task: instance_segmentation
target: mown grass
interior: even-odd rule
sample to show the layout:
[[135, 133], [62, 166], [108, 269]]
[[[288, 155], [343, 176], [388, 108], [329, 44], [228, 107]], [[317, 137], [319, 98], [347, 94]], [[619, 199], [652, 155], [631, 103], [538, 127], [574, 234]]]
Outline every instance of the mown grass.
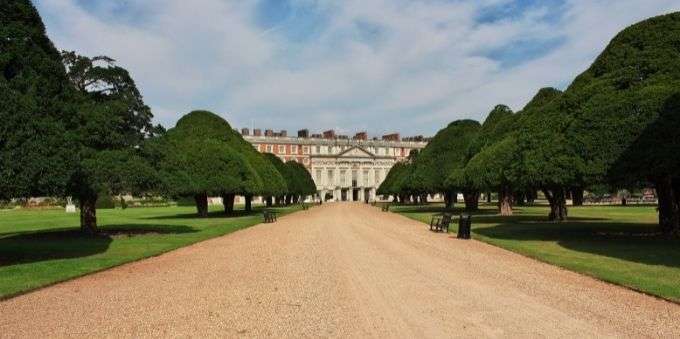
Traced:
[[[226, 217], [215, 207], [208, 218], [196, 218], [194, 207], [161, 207], [157, 208], [104, 209], [98, 211], [98, 220], [102, 233], [94, 236], [81, 235], [79, 231], [79, 215], [68, 214], [61, 210], [0, 210], [0, 300], [5, 298], [51, 284], [162, 253], [254, 225], [262, 222], [262, 212], [257, 208], [251, 213], [236, 212], [236, 216]], [[298, 210], [298, 206], [277, 209], [283, 214]]]
[[[593, 206], [573, 207], [569, 208], [569, 221], [561, 223], [547, 222], [548, 207], [542, 206], [516, 208], [512, 217], [497, 216], [495, 206], [482, 206], [480, 211], [473, 213], [472, 238], [552, 264], [606, 281], [675, 301], [680, 303], [680, 240], [665, 238], [659, 234], [656, 226], [657, 218], [655, 206]], [[432, 214], [443, 211], [442, 205], [396, 206], [393, 211], [428, 224]], [[462, 213], [461, 209], [455, 209], [454, 214]], [[453, 225], [452, 232], [457, 229], [457, 225]]]

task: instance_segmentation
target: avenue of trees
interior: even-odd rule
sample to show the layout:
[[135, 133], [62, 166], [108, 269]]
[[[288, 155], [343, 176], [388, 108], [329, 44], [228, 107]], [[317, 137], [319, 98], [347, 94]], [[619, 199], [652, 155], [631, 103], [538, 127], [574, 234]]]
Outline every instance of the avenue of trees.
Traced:
[[129, 73], [107, 56], [85, 57], [73, 52], [59, 52], [48, 38], [40, 16], [29, 0], [0, 1], [0, 129], [0, 200], [41, 196], [70, 196], [76, 199], [80, 208], [81, 229], [86, 232], [97, 232], [96, 203], [101, 197], [122, 194], [159, 194], [175, 197], [194, 197], [199, 216], [207, 216], [208, 196], [222, 196], [226, 214], [232, 213], [235, 195], [243, 195], [246, 199], [245, 210], [250, 210], [253, 196], [290, 196], [291, 203], [315, 192], [314, 182], [301, 164], [285, 164], [285, 173], [278, 170], [271, 160], [258, 152], [217, 115], [203, 111], [192, 112], [180, 119], [175, 127], [166, 132], [163, 127], [151, 125], [153, 116]]
[[656, 189], [659, 202], [659, 226], [665, 234], [680, 234], [680, 109], [680, 13], [673, 13], [648, 19], [625, 29], [616, 36], [588, 69], [577, 77], [565, 91], [549, 88], [541, 89], [521, 111], [513, 112], [506, 106], [496, 105], [482, 125], [470, 120], [455, 121], [437, 134], [432, 141], [413, 161], [393, 168], [380, 188], [378, 193], [401, 196], [442, 193], [448, 207], [452, 207], [457, 193], [464, 193], [466, 208], [475, 209], [478, 192], [497, 192], [499, 197], [499, 212], [504, 215], [512, 214], [512, 204], [523, 202], [540, 190], [550, 204], [549, 220], [564, 221], [568, 216], [566, 201], [569, 195], [576, 205], [582, 203], [584, 189], [606, 186], [613, 190], [650, 186]]

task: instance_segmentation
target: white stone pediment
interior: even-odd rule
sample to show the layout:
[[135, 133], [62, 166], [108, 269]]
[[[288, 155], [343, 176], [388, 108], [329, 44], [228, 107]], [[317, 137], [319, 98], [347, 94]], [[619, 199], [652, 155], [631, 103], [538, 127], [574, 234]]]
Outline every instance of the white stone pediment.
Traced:
[[339, 154], [338, 155], [339, 158], [375, 158], [374, 154], [371, 153], [360, 147], [356, 146], [355, 146], [346, 150]]

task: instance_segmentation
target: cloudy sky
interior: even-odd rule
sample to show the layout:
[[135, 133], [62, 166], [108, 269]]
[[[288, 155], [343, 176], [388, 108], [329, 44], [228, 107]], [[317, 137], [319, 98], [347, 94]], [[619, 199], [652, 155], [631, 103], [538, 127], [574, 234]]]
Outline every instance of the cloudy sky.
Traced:
[[159, 123], [171, 128], [180, 116], [194, 109], [208, 109], [221, 115], [236, 127], [286, 129], [291, 133], [303, 127], [316, 131], [333, 128], [345, 134], [367, 129], [372, 135], [396, 130], [404, 135], [432, 134], [451, 121], [462, 118], [483, 119], [494, 105], [504, 103], [516, 110], [520, 109], [540, 87], [553, 86], [563, 88], [592, 62], [617, 31], [644, 18], [680, 9], [680, 0], [419, 0], [34, 0], [47, 27], [48, 33], [59, 49], [75, 50], [84, 55], [108, 55], [132, 73]]

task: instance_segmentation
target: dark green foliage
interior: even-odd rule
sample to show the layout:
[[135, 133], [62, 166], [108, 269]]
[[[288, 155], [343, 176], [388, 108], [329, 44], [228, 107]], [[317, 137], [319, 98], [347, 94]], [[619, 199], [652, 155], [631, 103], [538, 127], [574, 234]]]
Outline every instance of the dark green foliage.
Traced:
[[284, 180], [285, 186], [283, 192], [288, 194], [289, 190], [289, 187], [296, 185], [293, 181], [293, 174], [289, 172], [290, 168], [277, 156], [273, 154], [269, 153], [264, 153], [263, 155], [267, 161], [273, 165], [275, 169], [279, 172]]
[[262, 181], [256, 170], [243, 153], [238, 150], [239, 144], [234, 147], [228, 143], [229, 137], [225, 134], [234, 133], [228, 123], [218, 116], [208, 112], [196, 111], [186, 115], [179, 120], [175, 128], [170, 129], [153, 147], [157, 147], [163, 156], [159, 166], [159, 172], [164, 184], [165, 191], [171, 195], [178, 196], [186, 196], [198, 194], [216, 196], [226, 193], [243, 194], [247, 192], [254, 192], [262, 190]]
[[0, 122], [0, 198], [15, 198], [48, 195], [63, 195], [74, 160], [73, 136], [68, 129], [67, 120], [74, 115], [74, 109], [68, 105], [74, 94], [69, 85], [59, 54], [46, 35], [44, 26], [36, 10], [29, 0], [0, 1]]
[[295, 197], [301, 197], [314, 194], [316, 193], [316, 186], [308, 170], [301, 164], [295, 161], [291, 161], [284, 163], [280, 158], [273, 154], [269, 153], [265, 153], [264, 156], [276, 169], [282, 176], [285, 182], [285, 187], [283, 194], [292, 198]]
[[402, 194], [406, 191], [402, 187], [404, 182], [409, 178], [411, 171], [412, 165], [408, 163], [403, 162], [399, 162], [394, 165], [390, 170], [385, 178], [377, 190], [377, 194], [384, 195], [397, 195]]
[[677, 97], [680, 92], [680, 13], [676, 12], [643, 21], [624, 30], [616, 36], [588, 70], [578, 76], [565, 93], [563, 106], [571, 116], [572, 122], [566, 132], [573, 148], [586, 163], [584, 181], [594, 183], [606, 180], [621, 186], [633, 186], [646, 182], [654, 184], [660, 199], [660, 223], [666, 232], [680, 233], [680, 206], [675, 188], [679, 186], [678, 144], [677, 137], [680, 133], [679, 115]]
[[419, 154], [414, 164], [414, 168], [412, 174], [409, 178], [409, 184], [423, 192], [430, 193], [437, 193], [456, 189], [446, 184], [445, 180], [455, 169], [463, 167], [470, 157], [470, 146], [481, 126], [478, 122], [471, 120], [459, 120], [451, 123], [446, 128], [439, 131], [431, 141]]
[[291, 184], [288, 185], [288, 194], [296, 196], [304, 196], [311, 195], [316, 193], [316, 186], [308, 170], [301, 163], [294, 161], [289, 161], [284, 164], [288, 168], [288, 172], [292, 177]]

